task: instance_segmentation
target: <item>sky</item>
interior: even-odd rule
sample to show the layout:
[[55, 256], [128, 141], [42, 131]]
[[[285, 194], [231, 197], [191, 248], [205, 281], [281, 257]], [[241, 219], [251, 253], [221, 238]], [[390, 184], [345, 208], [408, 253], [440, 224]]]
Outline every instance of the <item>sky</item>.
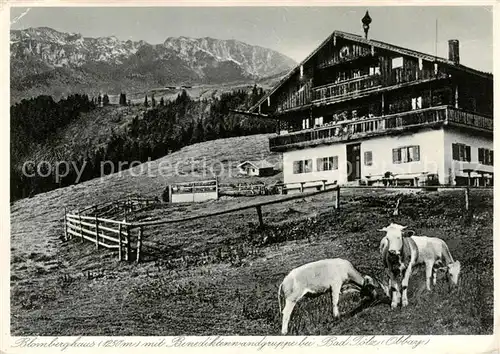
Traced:
[[[422, 6], [418, 7], [400, 6], [349, 7], [335, 6], [312, 7], [103, 7], [35, 7], [26, 12], [26, 8], [11, 8], [11, 30], [45, 26], [64, 32], [79, 33], [87, 37], [115, 36], [122, 40], [144, 40], [152, 44], [162, 43], [168, 37], [211, 37], [221, 39], [233, 39], [276, 50], [299, 62], [317, 47], [328, 35], [337, 30], [363, 35], [361, 19], [368, 10], [372, 19], [369, 34], [369, 38], [436, 55], [436, 23], [437, 19], [437, 56], [448, 58], [448, 39], [458, 39], [460, 43], [460, 60], [462, 64], [483, 71], [493, 72], [493, 13], [490, 6]], [[23, 13], [22, 17], [12, 22]]]

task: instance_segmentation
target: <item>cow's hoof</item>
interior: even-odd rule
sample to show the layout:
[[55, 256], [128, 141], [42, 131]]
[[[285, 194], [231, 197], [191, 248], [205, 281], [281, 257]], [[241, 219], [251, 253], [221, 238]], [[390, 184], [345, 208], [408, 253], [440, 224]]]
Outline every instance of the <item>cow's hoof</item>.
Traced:
[[391, 304], [391, 308], [394, 309], [396, 309], [398, 305], [397, 304], [396, 302], [392, 302]]
[[402, 307], [404, 307], [408, 306], [408, 300], [403, 300], [402, 303]]

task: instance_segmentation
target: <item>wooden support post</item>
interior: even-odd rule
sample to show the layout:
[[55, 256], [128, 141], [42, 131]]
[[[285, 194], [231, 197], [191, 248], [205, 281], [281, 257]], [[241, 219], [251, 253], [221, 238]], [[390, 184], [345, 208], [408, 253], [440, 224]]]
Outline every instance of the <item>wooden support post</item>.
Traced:
[[66, 242], [70, 237], [68, 235], [67, 228], [68, 230], [67, 223], [67, 211], [65, 206], [64, 209], [64, 234]]
[[[130, 229], [128, 225], [126, 227], [125, 243], [126, 241], [125, 248], [125, 260], [128, 261], [130, 260]], [[126, 219], [125, 220], [126, 222]]]
[[217, 176], [215, 180], [216, 184], [216, 200], [219, 200], [219, 184]]
[[121, 222], [118, 226], [118, 247], [118, 258], [120, 262], [122, 259], [122, 226]]
[[337, 186], [335, 193], [335, 201], [334, 208], [338, 210], [339, 208], [340, 210], [340, 186]]
[[95, 243], [96, 241], [96, 249], [99, 249], [99, 224], [98, 226], [99, 221], [97, 216], [95, 216], [95, 226], [96, 238]]
[[465, 210], [468, 211], [469, 211], [470, 205], [469, 207], [470, 201], [470, 193], [469, 186], [466, 186], [465, 191]]
[[80, 211], [78, 212], [79, 222], [79, 227], [80, 231], [81, 243], [85, 242], [84, 241], [83, 233], [82, 228], [82, 222], [81, 218]]
[[260, 206], [256, 206], [258, 216], [259, 224], [260, 228], [263, 228], [264, 225], [263, 220], [261, 206], [259, 205]]
[[303, 193], [304, 187], [305, 182], [300, 182], [300, 192]]
[[326, 190], [326, 180], [322, 180], [322, 187], [323, 189], [321, 190]]
[[139, 232], [137, 241], [137, 245], [136, 262], [139, 263], [140, 261], [142, 245], [143, 229], [143, 228], [141, 225], [139, 228]]

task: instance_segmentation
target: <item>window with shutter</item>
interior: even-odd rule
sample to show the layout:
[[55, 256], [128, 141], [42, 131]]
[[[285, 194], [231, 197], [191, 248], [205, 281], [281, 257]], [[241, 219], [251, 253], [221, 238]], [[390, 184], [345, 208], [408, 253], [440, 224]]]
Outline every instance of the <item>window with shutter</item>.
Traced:
[[312, 161], [310, 158], [309, 160], [305, 160], [304, 163], [304, 173], [307, 173], [312, 172]]
[[493, 165], [494, 163], [493, 150], [490, 150], [490, 165]]
[[484, 159], [484, 155], [485, 149], [482, 148], [478, 148], [478, 162], [482, 164], [486, 164]]

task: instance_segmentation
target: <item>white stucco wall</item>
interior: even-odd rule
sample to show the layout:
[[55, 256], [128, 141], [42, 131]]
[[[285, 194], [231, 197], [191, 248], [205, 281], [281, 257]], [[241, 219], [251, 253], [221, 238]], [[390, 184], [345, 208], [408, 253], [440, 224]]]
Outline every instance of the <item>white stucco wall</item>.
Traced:
[[[441, 182], [441, 176], [445, 168], [443, 156], [444, 140], [444, 135], [443, 130], [425, 130], [414, 133], [396, 136], [383, 136], [363, 141], [361, 144], [361, 156], [362, 178], [371, 175], [375, 176], [383, 174], [388, 171], [394, 174], [415, 174], [417, 175], [421, 173], [438, 174]], [[420, 160], [410, 162], [394, 164], [393, 162], [392, 149], [400, 147], [413, 146], [417, 144], [420, 148]], [[367, 151], [372, 151], [372, 166], [364, 166], [364, 153]]]
[[[396, 174], [405, 173], [411, 173], [418, 174], [423, 172], [439, 174], [440, 183], [445, 183], [444, 140], [444, 130], [433, 130], [429, 129], [410, 134], [395, 136], [383, 136], [360, 141], [361, 147], [360, 155], [361, 159], [361, 176], [363, 180], [369, 175], [377, 176], [389, 171]], [[286, 152], [283, 153], [283, 165], [284, 183], [288, 184], [307, 181], [326, 179], [330, 182], [336, 179], [339, 184], [347, 183], [346, 143], [336, 144]], [[402, 147], [412, 145], [420, 145], [420, 161], [396, 164], [393, 163], [392, 148]], [[317, 172], [316, 157], [338, 156], [338, 170]], [[313, 167], [313, 173], [293, 174], [293, 161], [312, 159]], [[364, 166], [364, 155], [365, 151], [372, 151], [372, 166]]]
[[[444, 169], [447, 182], [451, 173], [451, 180], [456, 176], [467, 177], [466, 173], [461, 172], [462, 169], [467, 168], [480, 168], [480, 169], [493, 172], [493, 166], [489, 166], [478, 163], [478, 148], [485, 148], [493, 150], [493, 139], [482, 136], [474, 136], [448, 127], [444, 132], [444, 156], [445, 164]], [[452, 158], [452, 143], [461, 143], [471, 147], [471, 159], [470, 163], [466, 162], [454, 161]], [[479, 175], [474, 173], [470, 175], [473, 177]]]
[[[346, 149], [344, 144], [335, 144], [331, 145], [325, 145], [312, 148], [288, 151], [283, 153], [283, 173], [284, 183], [288, 184], [307, 181], [321, 180], [325, 179], [329, 182], [337, 181], [339, 183], [343, 183], [346, 178]], [[331, 156], [338, 156], [338, 170], [322, 171], [317, 171], [316, 159], [322, 157], [329, 157]], [[306, 160], [308, 159], [312, 159], [313, 168], [311, 173], [293, 174], [293, 161]]]

